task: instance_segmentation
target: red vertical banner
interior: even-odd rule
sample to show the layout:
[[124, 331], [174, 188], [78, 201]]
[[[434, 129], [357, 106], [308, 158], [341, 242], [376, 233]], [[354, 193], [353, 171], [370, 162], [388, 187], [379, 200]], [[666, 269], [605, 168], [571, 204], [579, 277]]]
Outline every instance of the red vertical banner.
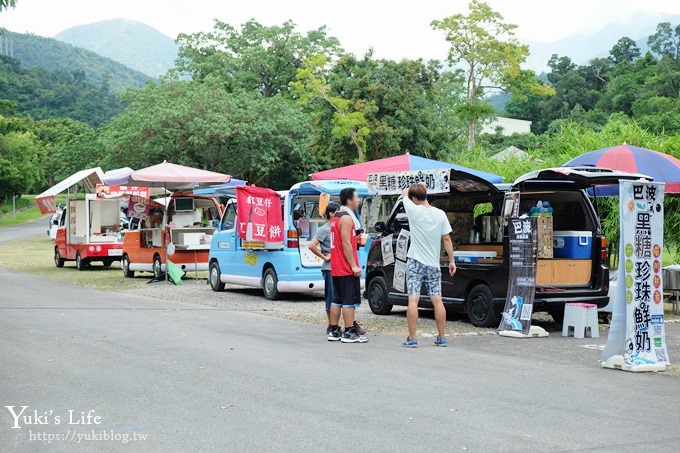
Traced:
[[237, 233], [239, 238], [249, 241], [274, 242], [283, 242], [283, 225], [280, 200], [279, 194], [271, 189], [252, 186], [240, 186], [236, 188], [238, 214], [238, 224]]

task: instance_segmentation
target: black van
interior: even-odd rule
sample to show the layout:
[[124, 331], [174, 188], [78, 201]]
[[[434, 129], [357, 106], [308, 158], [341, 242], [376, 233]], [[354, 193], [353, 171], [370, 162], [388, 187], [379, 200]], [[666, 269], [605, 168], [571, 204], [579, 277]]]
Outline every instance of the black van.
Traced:
[[[581, 168], [554, 168], [531, 172], [517, 179], [512, 186], [498, 187], [474, 175], [461, 171], [451, 170], [450, 192], [446, 194], [434, 194], [428, 197], [430, 203], [446, 212], [454, 230], [452, 234], [458, 271], [453, 278], [448, 275], [448, 260], [442, 252], [442, 293], [447, 309], [465, 313], [475, 326], [497, 327], [505, 301], [508, 285], [508, 249], [507, 228], [501, 229], [501, 211], [506, 191], [520, 191], [520, 213], [528, 212], [540, 202], [548, 202], [552, 208], [553, 230], [557, 236], [577, 232], [588, 246], [586, 254], [576, 259], [564, 256], [537, 260], [537, 288], [533, 311], [548, 311], [558, 323], [562, 321], [565, 302], [588, 302], [603, 307], [608, 303], [609, 278], [606, 243], [596, 211], [587, 191], [594, 186], [618, 184], [619, 179], [639, 179], [648, 177], [598, 168]], [[373, 313], [384, 315], [389, 314], [394, 305], [407, 305], [407, 295], [393, 288], [394, 264], [383, 265], [381, 240], [391, 234], [394, 252], [399, 231], [410, 228], [400, 199], [386, 221], [376, 224], [376, 230], [382, 234], [374, 240], [368, 258], [365, 296]], [[479, 231], [482, 224], [488, 229], [483, 239], [477, 240], [473, 231]], [[420, 302], [420, 307], [431, 307], [428, 297], [423, 295]], [[477, 254], [480, 258], [468, 258]]]

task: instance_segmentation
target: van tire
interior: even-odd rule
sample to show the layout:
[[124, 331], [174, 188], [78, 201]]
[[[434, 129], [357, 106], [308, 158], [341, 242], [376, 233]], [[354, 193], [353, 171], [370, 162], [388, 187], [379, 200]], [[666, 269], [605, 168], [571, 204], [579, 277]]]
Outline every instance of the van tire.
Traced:
[[61, 256], [58, 247], [55, 247], [54, 258], [55, 264], [57, 268], [63, 268], [64, 266], [65, 261]]
[[494, 300], [493, 295], [489, 287], [485, 284], [478, 284], [471, 288], [466, 298], [466, 312], [469, 319], [472, 324], [478, 327], [489, 327], [498, 326], [500, 319], [500, 315], [496, 310], [494, 306]]
[[114, 260], [110, 259], [107, 259], [103, 260], [103, 266], [106, 267], [110, 267], [112, 264]]
[[224, 291], [226, 285], [220, 280], [221, 273], [220, 268], [218, 262], [214, 261], [210, 263], [209, 270], [209, 277], [211, 289], [216, 292]]
[[130, 261], [129, 256], [126, 254], [122, 256], [121, 267], [123, 274], [125, 278], [130, 278], [134, 277], [135, 272], [130, 270]]
[[81, 256], [79, 252], [78, 253], [77, 251], [75, 260], [76, 268], [79, 272], [80, 271], [84, 270], [87, 266], [87, 262], [81, 258]]
[[262, 288], [264, 293], [264, 297], [269, 300], [275, 300], [279, 298], [280, 294], [277, 288], [278, 280], [277, 275], [273, 267], [269, 267], [264, 271], [262, 281]]
[[152, 269], [155, 280], [159, 280], [163, 279], [163, 274], [161, 261], [159, 255], [155, 255], [153, 261]]
[[388, 303], [388, 292], [384, 277], [380, 276], [376, 276], [370, 280], [367, 287], [366, 294], [369, 306], [372, 312], [377, 315], [388, 315], [392, 311], [393, 305]]

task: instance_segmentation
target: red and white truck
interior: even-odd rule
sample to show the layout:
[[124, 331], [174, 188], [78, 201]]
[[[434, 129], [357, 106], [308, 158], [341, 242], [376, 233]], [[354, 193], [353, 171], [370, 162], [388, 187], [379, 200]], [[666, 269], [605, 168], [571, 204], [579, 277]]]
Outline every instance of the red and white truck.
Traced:
[[148, 188], [118, 187], [102, 187], [102, 171], [99, 167], [79, 172], [62, 181], [36, 197], [36, 202], [43, 214], [53, 213], [56, 207], [55, 196], [67, 191], [66, 206], [60, 220], [54, 245], [54, 262], [57, 267], [63, 267], [66, 261], [74, 261], [77, 270], [83, 270], [93, 262], [100, 262], [109, 267], [114, 261], [121, 261], [123, 236], [121, 221], [121, 207], [126, 206], [129, 195], [134, 194], [149, 197]]

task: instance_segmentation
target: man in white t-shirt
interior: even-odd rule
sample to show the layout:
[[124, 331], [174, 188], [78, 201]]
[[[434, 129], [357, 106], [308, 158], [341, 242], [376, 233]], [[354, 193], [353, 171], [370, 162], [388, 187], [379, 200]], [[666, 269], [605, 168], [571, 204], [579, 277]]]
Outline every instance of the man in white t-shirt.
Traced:
[[409, 221], [410, 238], [411, 242], [407, 255], [407, 273], [406, 277], [408, 297], [407, 319], [409, 334], [403, 345], [407, 347], [417, 347], [418, 343], [415, 337], [418, 317], [418, 306], [423, 282], [425, 284], [435, 312], [435, 317], [438, 330], [438, 336], [434, 344], [443, 347], [447, 345], [445, 335], [446, 311], [442, 301], [440, 255], [442, 241], [449, 260], [448, 272], [453, 277], [456, 272], [456, 266], [454, 260], [452, 241], [450, 235], [452, 228], [444, 211], [430, 205], [427, 199], [427, 187], [423, 182], [412, 186], [404, 191], [402, 195], [404, 208]]

